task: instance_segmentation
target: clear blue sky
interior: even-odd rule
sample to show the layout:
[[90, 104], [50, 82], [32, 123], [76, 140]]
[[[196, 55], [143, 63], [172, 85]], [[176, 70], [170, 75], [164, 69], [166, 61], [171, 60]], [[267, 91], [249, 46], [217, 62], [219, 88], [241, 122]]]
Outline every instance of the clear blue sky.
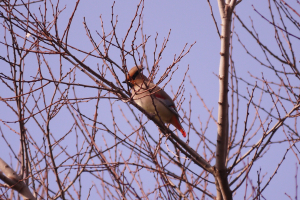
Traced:
[[[144, 34], [151, 36], [147, 46], [148, 63], [153, 65], [154, 38], [158, 32], [158, 49], [171, 28], [171, 35], [166, 49], [160, 64], [163, 70], [171, 63], [175, 54], [179, 54], [186, 43], [191, 44], [196, 41], [190, 52], [180, 63], [178, 70], [165, 90], [171, 94], [171, 87], [176, 91], [188, 66], [189, 70], [188, 74], [191, 78], [205, 101], [208, 108], [214, 108], [213, 114], [217, 117], [217, 107], [219, 82], [214, 73], [218, 74], [220, 54], [220, 41], [215, 28], [207, 1], [165, 1], [152, 0], [146, 2], [143, 14], [144, 24]], [[86, 35], [83, 24], [83, 16], [94, 37], [97, 38], [96, 30], [101, 32], [99, 15], [103, 18], [105, 31], [111, 30], [111, 8], [113, 1], [90, 0], [81, 2], [76, 13], [71, 29], [69, 43], [79, 49], [90, 51], [92, 47]], [[274, 31], [270, 25], [253, 11], [252, 4], [269, 18], [267, 1], [244, 1], [237, 6], [236, 11], [249, 27], [251, 26], [250, 15], [261, 38], [272, 49], [278, 53], [279, 51], [274, 40]], [[286, 199], [285, 192], [293, 196], [295, 194], [294, 177], [296, 169], [294, 155], [289, 152], [285, 162], [269, 186], [263, 194], [266, 199]], [[251, 78], [248, 72], [260, 78], [263, 71], [268, 80], [275, 80], [274, 75], [248, 56], [235, 37], [233, 44], [233, 56], [238, 76], [255, 84], [255, 80]], [[271, 149], [266, 156], [253, 167], [251, 175], [256, 185], [257, 172], [261, 167], [261, 173], [266, 175], [265, 181], [269, 179], [288, 146], [278, 144]], [[113, 14], [118, 15], [118, 25], [116, 30], [121, 39], [125, 34], [135, 13], [136, 7], [139, 1], [133, 0], [129, 1], [116, 1]], [[198, 115], [204, 123], [209, 116], [202, 104], [197, 98], [194, 90], [187, 77], [185, 81], [185, 95], [187, 99], [183, 104], [183, 108], [188, 109], [190, 94], [193, 98], [192, 105], [192, 117], [197, 121]], [[262, 52], [255, 41], [243, 30], [239, 22], [235, 21], [235, 30], [249, 50], [256, 54], [259, 58], [263, 58]], [[61, 7], [66, 4], [67, 8], [60, 16], [61, 23], [66, 24], [74, 5], [72, 1], [61, 1]], [[247, 101], [240, 98], [240, 120], [239, 130], [242, 134]], [[68, 127], [63, 114], [55, 118], [58, 127], [51, 129], [57, 131], [67, 131]], [[211, 1], [214, 13], [220, 30], [220, 19], [217, 5], [217, 1]], [[208, 136], [212, 140], [216, 139], [216, 126], [211, 122]], [[86, 89], [80, 91], [80, 96], [96, 96], [96, 90]], [[247, 85], [240, 81], [239, 86], [241, 93], [247, 95], [246, 89]], [[110, 114], [110, 108], [108, 103], [104, 103], [101, 112]], [[92, 116], [94, 108], [92, 103], [83, 110]], [[244, 194], [244, 187], [241, 187], [235, 199], [241, 199]], [[121, 64], [118, 52], [114, 54], [112, 50], [110, 56]], [[104, 122], [111, 123], [105, 115], [98, 117]], [[79, 76], [87, 84], [94, 84], [84, 76]], [[87, 60], [87, 65], [96, 66], [95, 60]], [[267, 108], [271, 107], [267, 100], [261, 104]], [[127, 60], [128, 67], [135, 65], [131, 59]], [[69, 63], [65, 62], [66, 70], [74, 66]], [[282, 132], [278, 132], [278, 139], [284, 137]], [[256, 92], [255, 100], [258, 100], [260, 93]], [[32, 66], [32, 72], [36, 71], [36, 66]], [[52, 60], [52, 65], [59, 60]], [[250, 117], [255, 115], [254, 109]], [[10, 157], [4, 155], [4, 160]], [[122, 102], [117, 103], [123, 107]], [[15, 152], [19, 147], [15, 146]], [[2, 113], [1, 119], [5, 118]], [[140, 33], [137, 38], [140, 40]], [[130, 45], [130, 40], [126, 45]], [[33, 75], [28, 73], [28, 77]], [[251, 92], [252, 87], [248, 87]]]

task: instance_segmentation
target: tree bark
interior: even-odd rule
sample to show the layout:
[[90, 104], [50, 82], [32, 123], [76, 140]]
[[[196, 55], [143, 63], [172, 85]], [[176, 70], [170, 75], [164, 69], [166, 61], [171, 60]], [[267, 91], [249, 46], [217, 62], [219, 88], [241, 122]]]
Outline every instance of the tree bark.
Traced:
[[219, 85], [218, 118], [217, 142], [216, 151], [216, 162], [214, 171], [214, 175], [217, 189], [217, 200], [232, 200], [232, 193], [229, 187], [227, 176], [226, 157], [227, 159], [228, 133], [228, 80], [229, 58], [230, 37], [231, 29], [231, 24], [232, 12], [236, 3], [236, 0], [226, 0], [226, 4], [224, 0], [218, 0], [219, 10], [221, 18], [221, 49], [220, 54], [219, 77]]
[[0, 158], [0, 179], [4, 182], [11, 188], [15, 190], [22, 196], [24, 200], [36, 200], [36, 199], [31, 192], [28, 187], [22, 179], [22, 177], [18, 175], [17, 174], [5, 161]]

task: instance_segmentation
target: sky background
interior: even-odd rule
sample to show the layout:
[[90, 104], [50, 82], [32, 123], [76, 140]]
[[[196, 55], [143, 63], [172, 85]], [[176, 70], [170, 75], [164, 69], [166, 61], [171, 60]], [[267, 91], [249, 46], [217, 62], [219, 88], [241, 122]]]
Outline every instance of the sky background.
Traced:
[[[168, 44], [160, 62], [161, 70], [158, 74], [156, 81], [173, 60], [175, 54], [178, 55], [186, 44], [190, 45], [196, 42], [189, 53], [179, 62], [179, 68], [165, 90], [171, 95], [171, 85], [176, 92], [183, 79], [184, 74], [189, 66], [188, 75], [192, 80], [209, 109], [214, 108], [213, 115], [217, 117], [217, 106], [219, 82], [215, 74], [218, 74], [220, 54], [220, 40], [211, 16], [210, 9], [206, 1], [181, 1], [153, 0], [145, 2], [143, 14], [144, 26], [144, 34], [151, 37], [146, 47], [149, 65], [153, 65], [153, 54], [155, 46], [155, 38], [158, 33], [157, 40], [159, 50], [163, 41], [171, 30]], [[93, 36], [97, 38], [96, 31], [101, 32], [101, 22], [99, 16], [103, 19], [105, 29], [107, 33], [111, 30], [111, 17], [113, 1], [88, 0], [80, 2], [70, 30], [69, 43], [79, 49], [90, 51], [92, 47], [83, 25], [84, 17]], [[269, 23], [264, 20], [253, 10], [253, 6], [266, 16], [270, 17], [267, 1], [256, 0], [250, 1], [245, 0], [237, 6], [236, 11], [246, 25], [251, 26], [251, 18], [260, 37], [271, 49], [278, 53], [280, 52], [274, 39], [274, 31]], [[295, 193], [295, 187], [294, 178], [296, 170], [295, 156], [289, 151], [278, 173], [263, 194], [266, 199], [287, 199], [286, 193], [293, 197]], [[276, 80], [271, 71], [264, 68], [257, 62], [250, 57], [234, 37], [233, 44], [233, 58], [238, 76], [254, 84], [255, 80], [250, 76], [248, 72], [260, 78], [263, 72], [268, 81]], [[257, 171], [261, 169], [261, 174], [266, 174], [265, 181], [272, 175], [288, 146], [278, 144], [271, 148], [266, 157], [258, 161], [252, 170], [253, 181], [256, 182]], [[116, 30], [120, 40], [125, 36], [135, 12], [138, 1], [133, 0], [129, 1], [115, 1], [114, 14], [118, 16], [118, 24]], [[190, 95], [193, 99], [192, 104], [192, 118], [196, 121], [199, 116], [204, 122], [210, 117], [198, 98], [187, 77], [184, 81], [186, 99], [182, 106], [188, 110]], [[239, 22], [234, 20], [235, 30], [245, 46], [259, 58], [264, 58], [261, 50], [257, 44], [241, 26]], [[66, 9], [59, 17], [59, 22], [64, 28], [74, 7], [74, 1], [60, 1], [61, 9], [66, 5]], [[57, 125], [52, 131], [65, 132], [69, 129], [67, 118], [63, 115], [57, 115], [52, 123]], [[103, 102], [99, 118], [101, 122], [111, 123], [110, 119], [105, 116], [111, 111], [108, 102]], [[240, 98], [240, 120], [239, 131], [243, 130], [247, 101]], [[97, 96], [97, 90], [79, 88], [78, 93], [82, 97]], [[217, 1], [211, 1], [214, 14], [220, 30], [220, 18], [218, 10]], [[216, 126], [211, 122], [208, 139], [216, 140]], [[250, 92], [252, 88], [239, 80], [239, 87], [242, 94], [247, 95], [247, 86]], [[84, 75], [78, 75], [77, 81], [93, 85], [95, 84]], [[117, 50], [111, 50], [110, 57], [122, 64]], [[97, 62], [101, 65], [101, 61], [88, 58], [86, 62], [90, 67], [96, 67]], [[36, 72], [37, 67], [33, 63], [25, 76], [29, 77]], [[86, 114], [92, 116], [94, 111], [94, 106], [83, 106]], [[52, 55], [51, 66], [59, 65], [58, 59]], [[73, 67], [69, 62], [63, 61], [66, 71]], [[240, 199], [243, 195], [243, 186], [234, 199]], [[128, 59], [126, 64], [129, 68], [134, 65], [133, 60]], [[262, 106], [270, 107], [267, 95]], [[291, 39], [295, 43], [294, 47], [299, 50], [299, 40]], [[6, 108], [1, 104], [2, 113], [1, 117], [3, 120]], [[283, 133], [278, 132], [274, 140], [282, 138]], [[1, 96], [13, 96], [8, 93], [1, 91]], [[18, 137], [13, 135], [8, 138], [13, 142]], [[260, 93], [254, 95], [254, 100], [258, 101]], [[33, 4], [31, 10], [37, 10], [38, 6]], [[138, 33], [137, 42], [141, 41], [140, 33]], [[78, 59], [84, 59], [83, 55], [78, 54]], [[3, 155], [3, 159], [10, 159], [8, 155]], [[250, 119], [255, 115], [254, 110], [250, 115]], [[18, 139], [14, 149], [18, 150]], [[5, 120], [11, 120], [9, 116], [5, 116]], [[291, 28], [291, 32], [297, 33], [295, 29]], [[126, 45], [132, 44], [130, 38]], [[1, 140], [0, 145], [6, 145]], [[122, 102], [115, 103], [122, 106]], [[123, 119], [119, 123], [126, 123]], [[275, 66], [276, 61], [272, 61]], [[11, 119], [16, 119], [12, 115]], [[5, 131], [5, 127], [0, 126]], [[37, 134], [37, 138], [42, 136]], [[68, 140], [66, 144], [72, 142]], [[4, 51], [3, 47], [0, 51]]]

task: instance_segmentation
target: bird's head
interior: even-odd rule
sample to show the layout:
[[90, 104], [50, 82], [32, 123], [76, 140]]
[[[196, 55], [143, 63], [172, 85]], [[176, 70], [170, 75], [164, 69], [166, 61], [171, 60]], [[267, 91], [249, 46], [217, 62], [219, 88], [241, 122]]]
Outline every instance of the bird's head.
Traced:
[[143, 71], [144, 68], [140, 65], [141, 66], [135, 66], [131, 68], [126, 76], [126, 80], [124, 81], [123, 82], [123, 83], [127, 83], [130, 87], [134, 87], [132, 86], [137, 85], [143, 83], [144, 81], [148, 81], [147, 77], [143, 75], [142, 71]]

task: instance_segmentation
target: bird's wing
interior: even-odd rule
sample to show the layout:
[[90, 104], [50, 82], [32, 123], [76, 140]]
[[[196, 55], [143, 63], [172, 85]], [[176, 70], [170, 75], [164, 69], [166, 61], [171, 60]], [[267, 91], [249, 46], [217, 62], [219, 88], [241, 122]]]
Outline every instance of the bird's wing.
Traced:
[[170, 110], [178, 117], [181, 118], [178, 113], [176, 109], [176, 107], [173, 101], [169, 95], [164, 91], [162, 89], [158, 88], [158, 91], [153, 94], [157, 100], [158, 100]]

